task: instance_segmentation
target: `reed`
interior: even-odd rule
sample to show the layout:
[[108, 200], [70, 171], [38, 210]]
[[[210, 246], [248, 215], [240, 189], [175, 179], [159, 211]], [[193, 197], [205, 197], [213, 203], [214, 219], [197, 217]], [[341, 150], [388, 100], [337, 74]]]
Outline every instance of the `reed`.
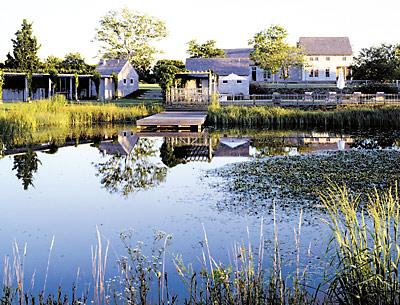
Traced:
[[208, 108], [208, 124], [220, 127], [241, 127], [252, 128], [256, 127], [273, 128], [313, 128], [317, 127], [326, 128], [355, 128], [378, 127], [400, 127], [400, 107], [387, 106], [376, 108], [368, 107], [350, 108], [346, 108], [334, 110], [308, 110], [294, 109], [275, 107], [267, 107], [257, 106], [253, 107], [235, 106], [220, 107], [218, 104], [214, 103]]
[[350, 195], [347, 188], [332, 184], [321, 197], [329, 217], [329, 223], [332, 229], [336, 246], [336, 260], [334, 276], [330, 280], [329, 296], [337, 304], [362, 304], [366, 305], [373, 304], [400, 304], [400, 286], [399, 273], [400, 255], [399, 236], [400, 204], [397, 185], [383, 192], [374, 191], [369, 197], [369, 203], [363, 206], [360, 205], [360, 197]]
[[51, 99], [29, 103], [22, 103], [4, 104], [0, 105], [0, 134], [12, 136], [34, 131], [44, 127], [59, 127], [63, 128], [78, 127], [86, 127], [91, 126], [96, 123], [133, 123], [139, 118], [161, 111], [161, 107], [157, 106], [142, 106], [144, 105], [125, 107], [120, 107], [114, 104], [94, 104], [89, 103], [81, 104], [70, 104], [61, 96], [56, 96]]

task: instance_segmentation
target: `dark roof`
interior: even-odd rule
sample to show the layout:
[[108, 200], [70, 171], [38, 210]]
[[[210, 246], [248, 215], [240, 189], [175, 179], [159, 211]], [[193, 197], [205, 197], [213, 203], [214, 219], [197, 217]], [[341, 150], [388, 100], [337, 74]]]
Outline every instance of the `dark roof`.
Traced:
[[226, 59], [227, 58], [236, 58], [249, 59], [250, 57], [250, 53], [254, 50], [251, 48], [238, 48], [234, 49], [224, 49]]
[[99, 64], [97, 65], [96, 70], [102, 75], [106, 75], [108, 76], [114, 73], [120, 73], [123, 68], [127, 62], [127, 60], [125, 59], [110, 59], [106, 60], [100, 60]]
[[300, 37], [299, 41], [299, 45], [303, 47], [305, 50], [306, 55], [351, 55], [353, 54], [351, 45], [348, 37]]
[[206, 71], [210, 70], [218, 75], [228, 75], [232, 73], [238, 75], [245, 76], [249, 75], [250, 59], [228, 58], [188, 58], [186, 61], [186, 69], [190, 71]]

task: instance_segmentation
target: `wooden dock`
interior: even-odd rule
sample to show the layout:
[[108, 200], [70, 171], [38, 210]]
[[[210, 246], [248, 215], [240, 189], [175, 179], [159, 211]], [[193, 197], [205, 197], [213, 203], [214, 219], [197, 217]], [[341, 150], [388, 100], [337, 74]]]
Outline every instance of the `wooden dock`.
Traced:
[[206, 112], [164, 112], [157, 114], [141, 119], [137, 121], [137, 128], [138, 132], [145, 131], [168, 131], [172, 130], [179, 131], [190, 131], [201, 132], [204, 126], [206, 120], [207, 114]]

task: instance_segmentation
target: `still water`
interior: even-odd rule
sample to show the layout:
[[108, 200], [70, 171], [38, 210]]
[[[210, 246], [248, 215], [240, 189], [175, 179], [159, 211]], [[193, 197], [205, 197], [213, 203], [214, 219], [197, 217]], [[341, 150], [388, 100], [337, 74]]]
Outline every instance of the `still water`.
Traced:
[[[117, 259], [126, 254], [119, 235], [124, 231], [133, 230], [132, 242], [143, 241], [145, 250], [150, 248], [154, 234], [159, 230], [173, 235], [172, 242], [167, 249], [166, 270], [174, 274], [173, 258], [180, 253], [186, 262], [197, 262], [201, 255], [205, 230], [209, 241], [211, 253], [217, 261], [229, 263], [234, 242], [258, 244], [260, 225], [264, 221], [264, 236], [267, 247], [267, 258], [272, 257], [273, 225], [274, 214], [237, 212], [225, 207], [228, 194], [220, 189], [226, 181], [209, 173], [237, 162], [248, 162], [255, 158], [268, 158], [285, 155], [316, 154], [334, 150], [347, 150], [360, 138], [360, 133], [316, 132], [291, 132], [223, 131], [200, 134], [144, 134], [137, 136], [131, 129], [125, 129], [111, 137], [97, 139], [86, 144], [66, 143], [65, 147], [34, 146], [33, 150], [9, 150], [0, 161], [0, 257], [14, 257], [13, 244], [17, 243], [21, 257], [26, 243], [26, 254], [24, 260], [25, 286], [32, 291], [40, 291], [44, 286], [46, 269], [49, 265], [46, 291], [55, 291], [59, 285], [69, 287], [75, 282], [80, 290], [91, 283], [91, 248], [96, 245], [96, 226], [101, 233], [103, 243], [110, 242], [107, 270], [107, 278], [117, 274]], [[328, 228], [319, 220], [324, 216], [309, 209], [304, 215], [301, 240], [302, 263], [310, 264], [309, 273], [311, 281], [322, 276], [321, 271], [326, 263], [325, 252], [330, 237]], [[299, 210], [278, 210], [276, 215], [282, 256], [288, 264], [286, 271], [290, 272], [295, 255], [294, 228], [298, 226]], [[172, 277], [171, 284], [176, 291], [184, 289], [177, 275]], [[361, 138], [368, 138], [371, 132], [363, 132]], [[53, 237], [54, 244], [50, 252]]]

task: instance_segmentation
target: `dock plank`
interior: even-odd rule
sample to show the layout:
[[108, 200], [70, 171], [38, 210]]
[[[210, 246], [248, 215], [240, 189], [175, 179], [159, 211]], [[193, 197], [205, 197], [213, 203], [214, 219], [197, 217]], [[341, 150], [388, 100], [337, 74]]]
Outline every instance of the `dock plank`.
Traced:
[[162, 126], [173, 126], [178, 128], [180, 126], [201, 126], [205, 123], [207, 115], [205, 112], [164, 112], [157, 114], [138, 120], [136, 124], [138, 127], [142, 127], [155, 126], [155, 127]]

